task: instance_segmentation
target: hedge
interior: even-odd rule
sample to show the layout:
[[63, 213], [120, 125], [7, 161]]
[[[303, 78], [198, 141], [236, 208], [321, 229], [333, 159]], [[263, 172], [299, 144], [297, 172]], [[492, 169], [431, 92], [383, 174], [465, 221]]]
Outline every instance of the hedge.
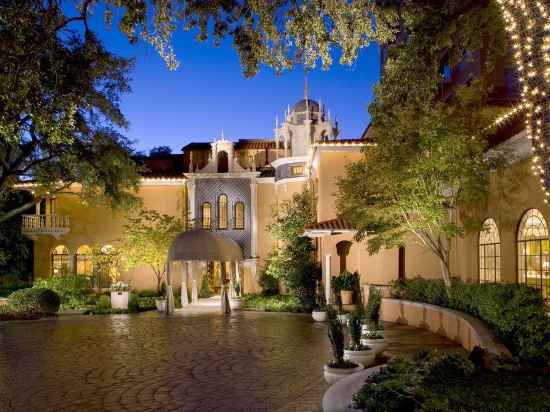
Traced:
[[467, 313], [485, 322], [509, 349], [513, 355], [531, 364], [540, 365], [546, 362], [550, 357], [550, 318], [546, 313], [544, 303], [538, 290], [517, 284], [484, 283], [480, 284], [466, 283], [459, 280], [453, 280], [452, 285], [448, 290], [441, 281], [418, 278], [395, 282], [391, 290], [392, 297], [442, 306]]
[[57, 293], [49, 289], [39, 288], [28, 288], [16, 291], [11, 294], [8, 299], [9, 308], [15, 312], [20, 313], [52, 314], [58, 311], [60, 304], [60, 299]]

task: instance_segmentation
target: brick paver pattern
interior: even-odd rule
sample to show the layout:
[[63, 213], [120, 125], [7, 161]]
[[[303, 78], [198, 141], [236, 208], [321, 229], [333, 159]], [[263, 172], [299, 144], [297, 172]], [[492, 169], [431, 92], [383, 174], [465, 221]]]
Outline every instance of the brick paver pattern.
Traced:
[[[331, 357], [325, 324], [314, 323], [308, 315], [241, 312], [228, 317], [209, 313], [167, 318], [157, 313], [87, 317], [71, 316], [36, 321], [0, 323], [0, 411], [222, 411], [319, 411], [322, 395], [327, 387], [322, 378], [322, 366]], [[411, 353], [423, 346], [454, 349], [456, 345], [431, 333], [404, 326], [390, 325], [386, 331], [392, 353]]]

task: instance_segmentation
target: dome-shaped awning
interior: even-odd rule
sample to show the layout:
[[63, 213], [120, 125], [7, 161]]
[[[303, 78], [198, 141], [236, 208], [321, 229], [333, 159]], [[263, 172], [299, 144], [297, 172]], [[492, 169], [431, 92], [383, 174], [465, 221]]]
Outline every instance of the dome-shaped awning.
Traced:
[[168, 261], [238, 261], [243, 260], [243, 255], [241, 247], [233, 240], [229, 238], [216, 233], [202, 229], [195, 229], [180, 233], [171, 244], [168, 254]]

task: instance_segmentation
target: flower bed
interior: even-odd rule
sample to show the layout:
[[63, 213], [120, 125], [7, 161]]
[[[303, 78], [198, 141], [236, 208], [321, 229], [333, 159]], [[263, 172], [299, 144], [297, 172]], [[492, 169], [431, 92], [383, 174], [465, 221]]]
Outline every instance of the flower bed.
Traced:
[[540, 297], [540, 293], [536, 290], [515, 284], [471, 284], [456, 280], [450, 289], [445, 288], [442, 281], [419, 278], [394, 283], [391, 291], [392, 297], [446, 307], [467, 313], [485, 322], [510, 351], [515, 356], [526, 362], [537, 365], [544, 364], [550, 356], [550, 318], [546, 315], [544, 303]]

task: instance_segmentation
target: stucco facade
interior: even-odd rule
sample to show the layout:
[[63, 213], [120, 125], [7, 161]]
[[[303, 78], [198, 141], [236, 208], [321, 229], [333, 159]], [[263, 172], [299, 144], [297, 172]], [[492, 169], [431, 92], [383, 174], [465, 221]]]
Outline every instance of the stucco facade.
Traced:
[[[138, 194], [145, 207], [179, 218], [188, 224], [213, 230], [236, 241], [243, 249], [244, 261], [229, 269], [240, 274], [244, 293], [259, 292], [258, 277], [265, 265], [266, 259], [276, 246], [267, 229], [277, 205], [301, 191], [307, 183], [313, 188], [317, 199], [317, 220], [321, 223], [339, 219], [336, 201], [338, 178], [344, 175], [347, 165], [361, 158], [363, 150], [370, 144], [367, 136], [360, 139], [338, 139], [338, 131], [320, 104], [305, 98], [285, 114], [285, 121], [276, 127], [273, 140], [264, 139], [231, 141], [222, 137], [210, 143], [193, 143], [183, 148], [183, 154], [171, 156], [170, 161], [177, 165], [177, 173], [155, 176], [155, 170], [144, 176]], [[530, 172], [530, 145], [523, 132], [504, 142], [514, 155], [505, 171], [493, 176], [487, 203], [459, 211], [457, 218], [469, 222], [470, 231], [452, 242], [451, 275], [470, 281], [480, 281], [480, 229], [487, 218], [494, 219], [499, 238], [498, 281], [518, 283], [518, 261], [526, 261], [525, 276], [542, 273], [541, 283], [549, 282], [550, 256], [543, 239], [539, 257], [518, 255], [518, 227], [526, 210], [536, 209], [547, 222], [550, 217], [550, 209], [544, 201], [539, 181]], [[323, 280], [328, 293], [331, 277], [339, 275], [343, 269], [337, 246], [340, 242], [351, 242], [345, 262], [347, 270], [361, 273], [361, 283], [387, 284], [401, 277], [420, 276], [437, 279], [440, 275], [440, 266], [433, 254], [411, 238], [403, 248], [384, 250], [369, 256], [365, 242], [356, 242], [351, 227], [306, 233], [315, 239], [317, 258], [323, 269]], [[58, 197], [46, 212], [70, 217], [70, 230], [56, 238], [48, 235], [35, 236], [34, 277], [52, 276], [54, 263], [52, 253], [57, 246], [64, 245], [68, 251], [67, 263], [70, 273], [78, 266], [76, 253], [82, 245], [116, 246], [124, 221], [123, 215], [105, 208], [82, 204], [76, 196], [63, 195]], [[136, 289], [155, 287], [155, 279], [149, 267], [139, 267], [121, 274]], [[192, 269], [200, 278], [216, 266], [194, 263]], [[146, 164], [157, 166], [165, 163], [158, 159], [146, 159]], [[176, 288], [182, 278], [175, 273]], [[208, 219], [205, 218], [205, 205], [209, 205]], [[540, 266], [540, 271], [532, 267], [534, 262]]]

